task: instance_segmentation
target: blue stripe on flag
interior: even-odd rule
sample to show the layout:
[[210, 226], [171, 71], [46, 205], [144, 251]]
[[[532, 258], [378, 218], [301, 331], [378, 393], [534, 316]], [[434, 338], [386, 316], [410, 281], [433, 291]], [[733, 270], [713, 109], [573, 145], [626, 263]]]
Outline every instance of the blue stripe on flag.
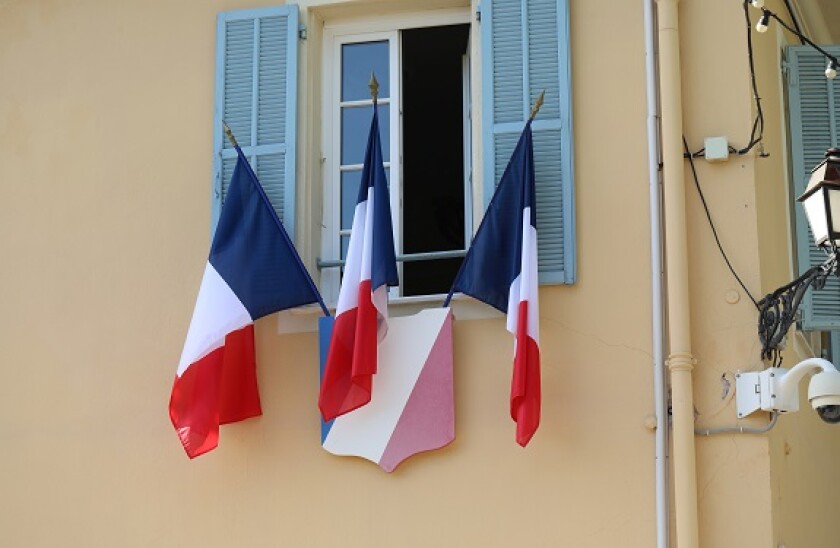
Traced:
[[453, 291], [459, 291], [486, 303], [507, 314], [510, 285], [521, 271], [522, 219], [524, 208], [531, 207], [531, 224], [536, 228], [535, 186], [531, 124], [530, 119], [526, 125], [473, 240], [471, 247], [453, 284]]
[[209, 261], [241, 301], [254, 320], [277, 311], [319, 301], [318, 297], [309, 282], [307, 274], [297, 261], [296, 252], [282, 232], [283, 228], [276, 220], [270, 205], [258, 187], [259, 183], [245, 159], [240, 153], [232, 178], [210, 251]]
[[369, 187], [373, 188], [374, 198], [373, 227], [373, 239], [371, 263], [371, 289], [375, 290], [382, 285], [395, 286], [399, 284], [396, 264], [389, 194], [386, 176], [383, 166], [378, 119], [378, 107], [375, 103], [364, 163], [358, 199], [358, 204], [367, 200]]

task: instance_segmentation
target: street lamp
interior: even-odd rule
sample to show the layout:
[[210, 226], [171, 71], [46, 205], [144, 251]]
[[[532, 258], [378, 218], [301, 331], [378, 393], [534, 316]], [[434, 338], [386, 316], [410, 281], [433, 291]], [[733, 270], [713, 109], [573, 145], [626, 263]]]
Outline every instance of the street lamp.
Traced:
[[802, 203], [817, 246], [826, 251], [827, 259], [821, 264], [811, 268], [796, 279], [764, 297], [759, 303], [759, 335], [762, 345], [762, 359], [769, 359], [778, 352], [789, 327], [796, 320], [796, 312], [808, 288], [813, 286], [816, 291], [824, 287], [827, 276], [837, 273], [838, 261], [838, 248], [840, 248], [840, 148], [829, 148], [825, 155], [826, 159], [813, 169], [806, 190], [797, 200]]
[[830, 241], [831, 250], [836, 250], [840, 240], [840, 148], [831, 148], [826, 153], [826, 159], [813, 169], [806, 190], [797, 200], [802, 203], [817, 246], [823, 247]]

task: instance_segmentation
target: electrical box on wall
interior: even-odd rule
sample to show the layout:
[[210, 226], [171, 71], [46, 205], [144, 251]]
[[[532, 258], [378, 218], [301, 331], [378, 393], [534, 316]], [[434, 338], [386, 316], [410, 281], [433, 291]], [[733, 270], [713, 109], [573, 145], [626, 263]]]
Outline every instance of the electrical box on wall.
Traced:
[[727, 138], [724, 136], [719, 137], [710, 137], [705, 139], [704, 146], [705, 150], [704, 155], [705, 159], [710, 162], [718, 162], [728, 160], [729, 154], [729, 147]]

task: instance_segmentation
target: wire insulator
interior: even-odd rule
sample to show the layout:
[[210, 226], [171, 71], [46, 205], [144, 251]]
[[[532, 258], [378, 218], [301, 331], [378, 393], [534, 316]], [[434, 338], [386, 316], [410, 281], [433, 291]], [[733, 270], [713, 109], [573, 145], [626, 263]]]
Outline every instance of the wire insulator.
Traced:
[[756, 26], [756, 32], [763, 33], [767, 31], [769, 27], [770, 15], [768, 11], [764, 10], [763, 13]]
[[838, 70], [838, 66], [837, 61], [831, 60], [828, 65], [825, 71], [825, 76], [829, 79], [833, 79], [837, 77]]

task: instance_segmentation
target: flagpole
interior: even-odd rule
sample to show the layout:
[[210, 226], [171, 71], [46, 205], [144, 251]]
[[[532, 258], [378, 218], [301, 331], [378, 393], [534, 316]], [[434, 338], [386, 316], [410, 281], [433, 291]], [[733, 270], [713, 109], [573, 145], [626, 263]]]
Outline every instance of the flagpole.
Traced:
[[[545, 89], [543, 90], [536, 100], [531, 109], [528, 121], [527, 123], [532, 122], [538, 113], [544, 102]], [[455, 284], [453, 281], [453, 285], [446, 297], [442, 307], [445, 308], [449, 306], [455, 290]], [[473, 249], [471, 244], [462, 262], [461, 269], [465, 263], [466, 264], [469, 257]], [[454, 279], [456, 282], [460, 274], [460, 268]]]
[[[292, 250], [292, 254], [297, 262], [299, 267], [304, 273], [307, 281], [314, 293], [323, 312], [326, 317], [330, 317], [331, 315], [323, 300], [321, 295], [304, 265], [294, 245], [291, 241], [276, 212], [273, 207], [269, 207], [271, 215], [285, 240]], [[222, 120], [224, 132], [231, 143], [235, 148], [240, 158], [246, 161], [244, 163], [248, 170], [253, 184], [267, 204], [271, 204], [264, 190], [258, 182], [258, 179], [246, 157], [237, 142], [229, 126]]]

